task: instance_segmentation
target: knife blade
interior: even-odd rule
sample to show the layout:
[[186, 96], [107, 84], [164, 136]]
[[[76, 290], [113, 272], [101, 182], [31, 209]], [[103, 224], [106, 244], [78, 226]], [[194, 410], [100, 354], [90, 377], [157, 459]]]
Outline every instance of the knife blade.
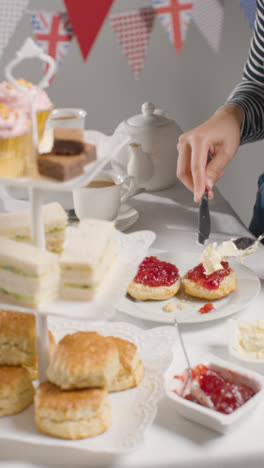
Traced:
[[199, 207], [199, 211], [198, 230], [198, 241], [199, 243], [204, 245], [205, 241], [209, 238], [211, 225], [210, 220], [210, 215], [208, 199], [208, 192], [205, 192], [201, 199]]

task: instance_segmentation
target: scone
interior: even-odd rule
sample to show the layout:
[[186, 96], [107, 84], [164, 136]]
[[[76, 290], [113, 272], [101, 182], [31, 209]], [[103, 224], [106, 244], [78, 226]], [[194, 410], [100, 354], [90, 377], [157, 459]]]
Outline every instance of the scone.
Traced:
[[118, 374], [111, 384], [107, 389], [111, 392], [125, 390], [137, 386], [142, 379], [144, 374], [144, 369], [143, 364], [137, 353], [137, 348], [135, 344], [123, 339], [116, 337], [110, 337], [116, 345], [118, 349], [120, 362], [120, 369]]
[[137, 274], [134, 279], [129, 285], [127, 291], [130, 296], [141, 301], [150, 300], [155, 300], [159, 301], [166, 300], [177, 294], [181, 285], [181, 281], [178, 268], [174, 265], [167, 262], [161, 261], [156, 257], [152, 256], [150, 257], [146, 257], [139, 266]]
[[202, 264], [200, 264], [191, 270], [189, 270], [183, 279], [184, 291], [188, 295], [208, 300], [213, 300], [223, 298], [231, 293], [236, 290], [236, 276], [234, 270], [230, 268], [228, 262], [223, 261], [222, 263], [223, 269], [216, 271], [210, 275], [205, 275], [204, 268]]
[[119, 372], [120, 364], [118, 350], [114, 342], [110, 339], [106, 338], [95, 332], [75, 332], [77, 333], [67, 335], [63, 337], [54, 349], [47, 371], [47, 378], [62, 389], [72, 389], [98, 387], [109, 387]]
[[49, 382], [42, 382], [37, 390], [34, 399], [35, 418], [36, 424], [40, 431], [53, 436], [66, 439], [80, 439], [94, 436], [105, 432], [109, 427], [112, 421], [112, 411], [107, 392], [106, 390], [97, 388], [71, 391], [64, 391], [55, 385]]
[[10, 367], [4, 366], [0, 368], [0, 416], [6, 416], [18, 413], [22, 411], [30, 405], [33, 401], [34, 394], [34, 390], [31, 379], [27, 370], [20, 366], [14, 367]]
[[[20, 365], [27, 368], [33, 380], [37, 378], [38, 372], [38, 352], [37, 345], [36, 322], [34, 314], [29, 314], [6, 310], [0, 310], [0, 366], [6, 365], [13, 366], [18, 366]], [[49, 332], [50, 344], [51, 350], [54, 348], [55, 344], [54, 338], [51, 332]]]

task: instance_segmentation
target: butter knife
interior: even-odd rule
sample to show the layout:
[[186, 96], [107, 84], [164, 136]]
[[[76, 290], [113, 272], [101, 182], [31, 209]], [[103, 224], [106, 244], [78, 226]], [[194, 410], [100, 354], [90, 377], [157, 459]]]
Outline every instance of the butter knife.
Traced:
[[204, 245], [205, 241], [209, 238], [211, 225], [210, 220], [210, 215], [208, 199], [208, 192], [205, 192], [201, 199], [199, 207], [199, 212], [198, 233], [198, 241], [199, 243]]
[[[199, 211], [198, 232], [198, 242], [203, 245], [204, 245], [205, 241], [209, 238], [211, 228], [210, 217], [209, 206], [208, 197], [208, 193], [209, 192], [205, 191], [199, 205]], [[212, 153], [208, 152], [207, 165], [213, 158]]]

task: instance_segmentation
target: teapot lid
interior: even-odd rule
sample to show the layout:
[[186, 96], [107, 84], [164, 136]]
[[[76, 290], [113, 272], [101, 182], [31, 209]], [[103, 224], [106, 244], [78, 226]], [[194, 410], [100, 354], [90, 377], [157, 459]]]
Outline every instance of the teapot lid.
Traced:
[[162, 115], [162, 111], [155, 109], [155, 105], [149, 102], [147, 102], [143, 104], [141, 109], [142, 113], [134, 116], [128, 119], [126, 122], [129, 126], [138, 127], [149, 127], [151, 126], [158, 127], [166, 125], [170, 122], [166, 117]]

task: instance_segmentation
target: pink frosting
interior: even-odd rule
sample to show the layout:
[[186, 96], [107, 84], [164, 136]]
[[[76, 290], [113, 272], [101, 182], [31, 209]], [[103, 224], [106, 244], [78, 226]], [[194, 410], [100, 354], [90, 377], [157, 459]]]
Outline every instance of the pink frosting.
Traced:
[[23, 111], [8, 108], [5, 106], [0, 104], [0, 139], [4, 139], [19, 136], [24, 134], [29, 131], [30, 127], [30, 123], [26, 115]]
[[[0, 85], [0, 103], [14, 109], [19, 109], [25, 112], [30, 112], [30, 106], [27, 94], [25, 94], [21, 91], [17, 89], [14, 85], [3, 81]], [[38, 94], [35, 101], [36, 105], [36, 111], [38, 112], [47, 110], [52, 108], [52, 104], [46, 92], [41, 89]], [[21, 79], [16, 81], [32, 94], [37, 87], [31, 83]]]

